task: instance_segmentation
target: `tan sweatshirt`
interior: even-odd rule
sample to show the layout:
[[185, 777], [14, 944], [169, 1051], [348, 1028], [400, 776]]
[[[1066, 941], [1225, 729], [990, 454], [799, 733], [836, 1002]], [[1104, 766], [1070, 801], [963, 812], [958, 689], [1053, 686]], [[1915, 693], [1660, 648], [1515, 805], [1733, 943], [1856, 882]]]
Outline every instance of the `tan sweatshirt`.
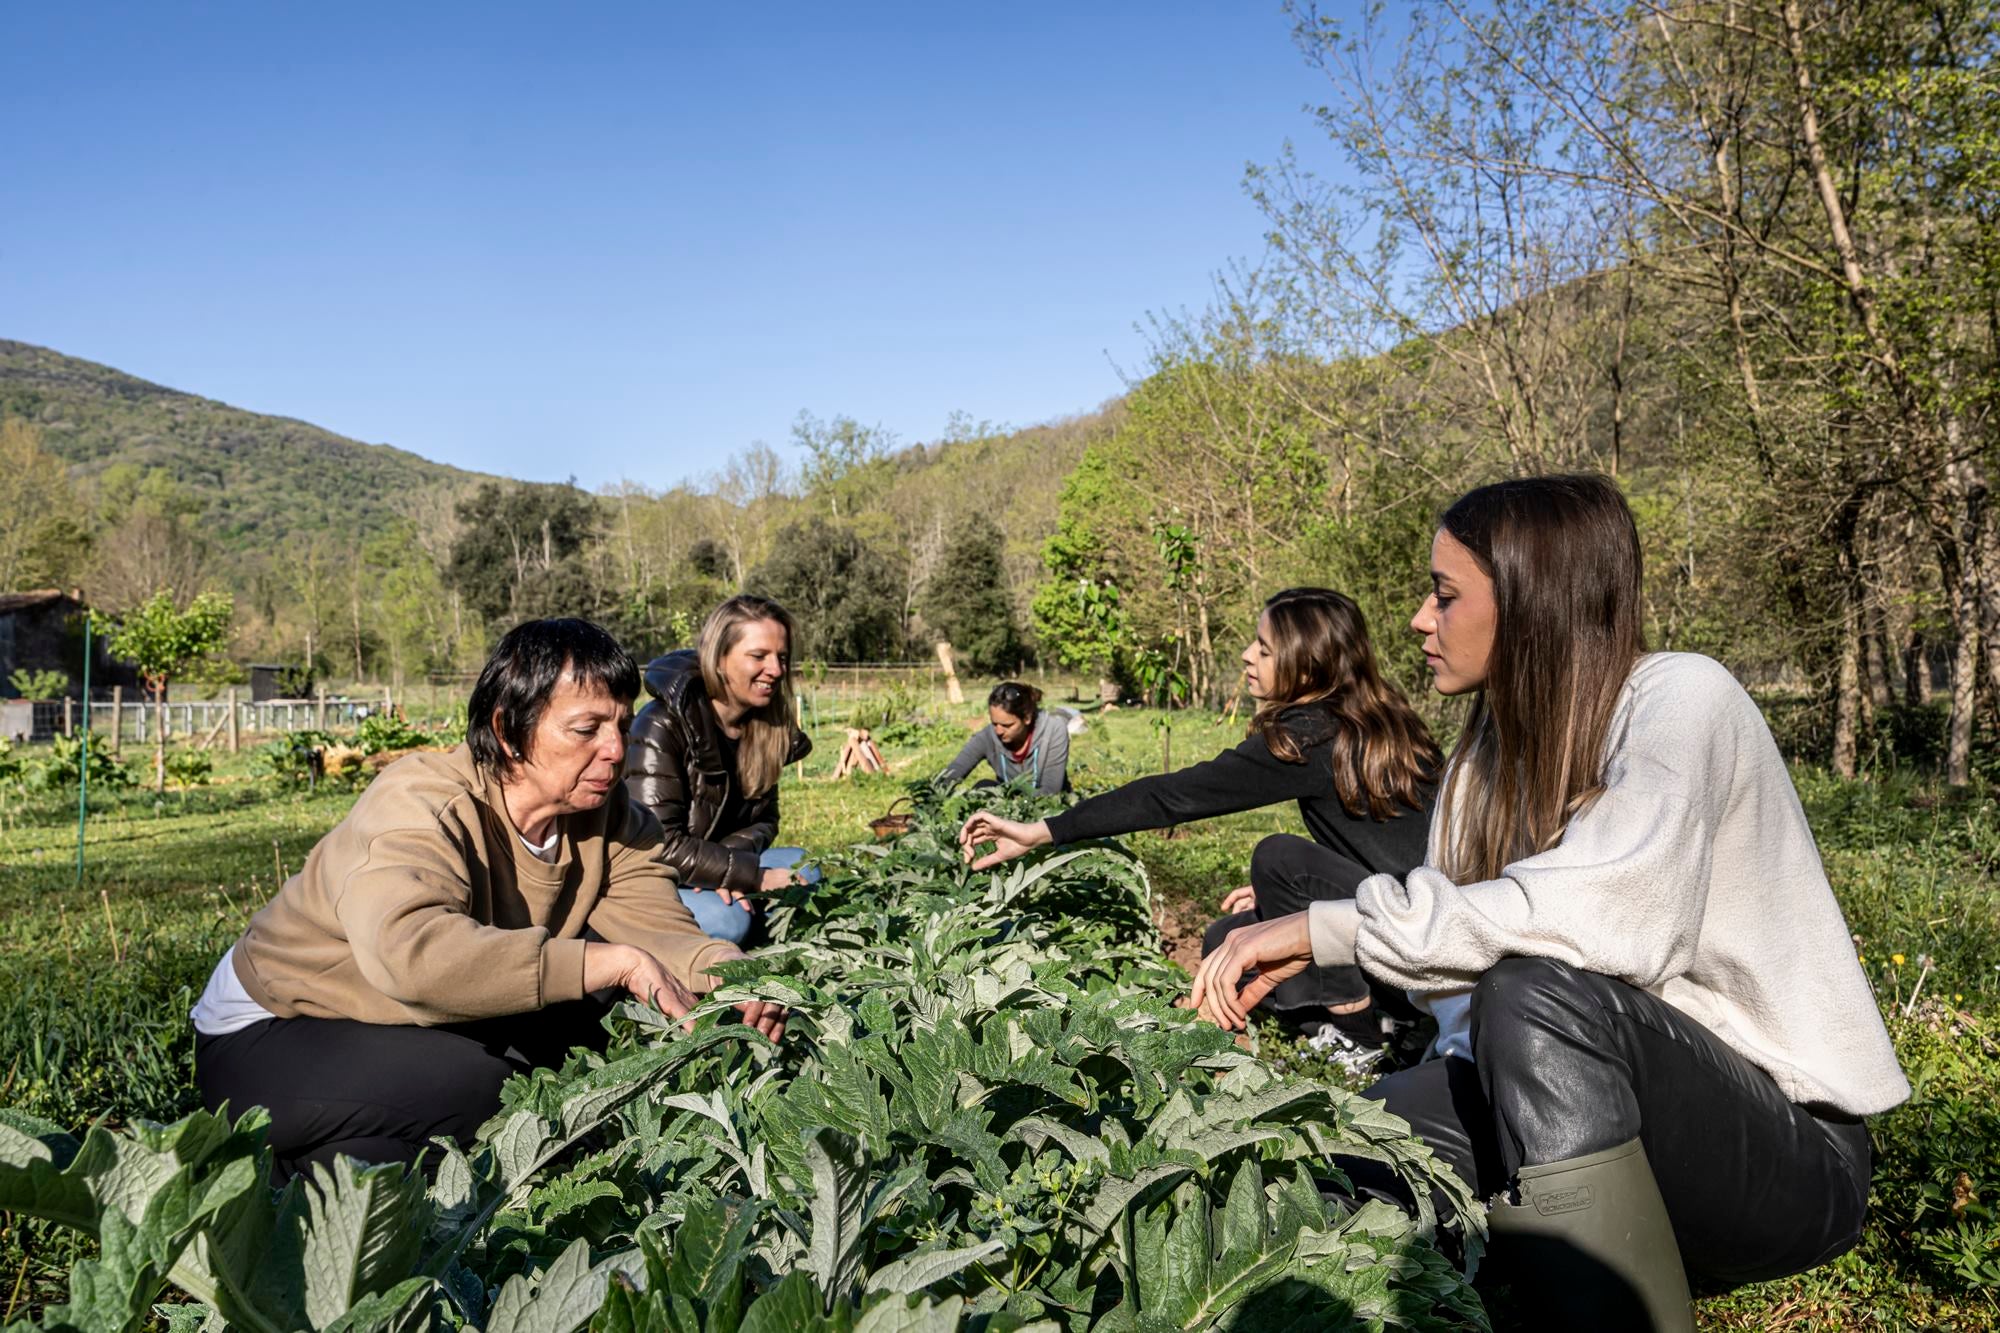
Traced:
[[344, 1018], [379, 1024], [434, 1025], [526, 1012], [583, 995], [584, 929], [608, 941], [642, 947], [689, 988], [728, 946], [703, 934], [679, 899], [673, 874], [660, 858], [661, 834], [655, 817], [617, 785], [600, 809], [558, 817], [558, 859], [544, 863], [525, 848], [506, 811], [497, 782], [480, 773], [463, 745], [447, 753], [414, 753], [386, 767], [340, 824], [319, 841], [296, 876], [255, 916], [234, 951], [234, 968], [250, 998], [280, 1017]]

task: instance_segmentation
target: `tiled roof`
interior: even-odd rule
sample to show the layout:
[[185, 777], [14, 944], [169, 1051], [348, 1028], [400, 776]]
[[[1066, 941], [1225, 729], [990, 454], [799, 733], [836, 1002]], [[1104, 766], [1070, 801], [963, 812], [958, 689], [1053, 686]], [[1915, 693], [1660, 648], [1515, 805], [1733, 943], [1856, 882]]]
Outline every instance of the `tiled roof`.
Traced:
[[0, 616], [26, 610], [46, 608], [65, 601], [76, 601], [71, 595], [59, 589], [42, 589], [0, 594]]

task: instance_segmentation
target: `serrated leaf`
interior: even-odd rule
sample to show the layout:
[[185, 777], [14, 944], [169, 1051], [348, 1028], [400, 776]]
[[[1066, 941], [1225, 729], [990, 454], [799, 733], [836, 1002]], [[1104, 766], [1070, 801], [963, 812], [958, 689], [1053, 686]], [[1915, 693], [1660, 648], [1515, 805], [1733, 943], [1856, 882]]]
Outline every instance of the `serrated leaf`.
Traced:
[[927, 1299], [912, 1304], [900, 1293], [872, 1305], [854, 1324], [854, 1333], [956, 1333], [964, 1306], [962, 1298], [953, 1296], [935, 1303]]
[[904, 1295], [915, 1293], [952, 1277], [976, 1263], [1006, 1251], [1005, 1242], [995, 1239], [968, 1246], [920, 1252], [894, 1261], [874, 1271], [866, 1280], [865, 1289], [870, 1292], [888, 1292]]
[[296, 1276], [302, 1287], [304, 1311], [313, 1328], [325, 1329], [369, 1297], [386, 1293], [414, 1270], [429, 1217], [423, 1177], [399, 1165], [364, 1167], [341, 1155], [330, 1168], [316, 1163], [302, 1196], [304, 1215], [294, 1212], [273, 1249], [273, 1259], [284, 1265], [296, 1264]]
[[426, 1277], [412, 1277], [384, 1291], [367, 1294], [333, 1322], [322, 1327], [318, 1333], [422, 1333], [433, 1325], [434, 1298], [439, 1292], [438, 1284]]
[[588, 1241], [579, 1239], [566, 1248], [560, 1256], [533, 1280], [520, 1274], [509, 1278], [495, 1298], [484, 1333], [572, 1333], [586, 1324], [603, 1303], [616, 1260], [592, 1266]]
[[824, 1309], [820, 1291], [808, 1274], [796, 1271], [765, 1292], [750, 1305], [739, 1328], [739, 1333], [851, 1333], [853, 1322], [851, 1307], [844, 1301], [836, 1303], [831, 1314]]

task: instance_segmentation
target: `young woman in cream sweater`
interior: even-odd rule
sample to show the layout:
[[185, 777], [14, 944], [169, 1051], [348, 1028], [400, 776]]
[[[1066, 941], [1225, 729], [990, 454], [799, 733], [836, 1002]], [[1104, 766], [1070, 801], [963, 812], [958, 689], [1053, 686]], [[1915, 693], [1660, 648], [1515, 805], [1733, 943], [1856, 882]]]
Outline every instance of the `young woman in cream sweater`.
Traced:
[[1188, 1001], [1224, 1027], [1240, 1028], [1251, 1005], [1305, 966], [1356, 963], [1373, 978], [1409, 989], [1439, 1020], [1435, 1059], [1384, 1079], [1371, 1090], [1488, 1198], [1494, 1257], [1537, 1327], [1691, 1329], [1687, 1275], [1720, 1287], [1802, 1271], [1851, 1248], [1861, 1231], [1872, 1163], [1863, 1117], [1897, 1106], [1909, 1093], [1783, 761], [1754, 703], [1721, 665], [1694, 654], [1645, 652], [1641, 624], [1641, 558], [1633, 517], [1613, 482], [1601, 477], [1541, 477], [1499, 483], [1468, 493], [1446, 512], [1432, 549], [1433, 591], [1413, 619], [1440, 693], [1473, 696], [1465, 728], [1448, 768], [1423, 865], [1403, 877], [1374, 875], [1349, 899], [1238, 929], [1204, 961]]

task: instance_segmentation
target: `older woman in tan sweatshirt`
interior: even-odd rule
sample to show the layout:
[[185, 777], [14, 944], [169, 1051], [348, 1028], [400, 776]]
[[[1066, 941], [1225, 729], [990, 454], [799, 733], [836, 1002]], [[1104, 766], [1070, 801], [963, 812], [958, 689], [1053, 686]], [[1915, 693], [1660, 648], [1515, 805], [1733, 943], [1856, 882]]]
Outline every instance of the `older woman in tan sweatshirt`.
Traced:
[[[472, 693], [467, 744], [448, 752], [415, 754], [389, 765], [222, 959], [194, 1011], [197, 1080], [206, 1106], [268, 1107], [279, 1178], [342, 1153], [370, 1161], [413, 1161], [436, 1135], [466, 1141], [497, 1107], [500, 1086], [510, 1074], [561, 1061], [574, 1045], [603, 1046], [602, 1017], [617, 994], [628, 994], [682, 1017], [714, 982], [706, 969], [741, 952], [700, 932], [678, 898], [653, 815], [628, 800], [621, 780], [624, 730], [639, 683], [635, 665], [605, 630], [579, 619], [524, 623], [501, 640]], [[773, 1039], [783, 1034], [783, 1010], [751, 1002], [741, 1018]]]

